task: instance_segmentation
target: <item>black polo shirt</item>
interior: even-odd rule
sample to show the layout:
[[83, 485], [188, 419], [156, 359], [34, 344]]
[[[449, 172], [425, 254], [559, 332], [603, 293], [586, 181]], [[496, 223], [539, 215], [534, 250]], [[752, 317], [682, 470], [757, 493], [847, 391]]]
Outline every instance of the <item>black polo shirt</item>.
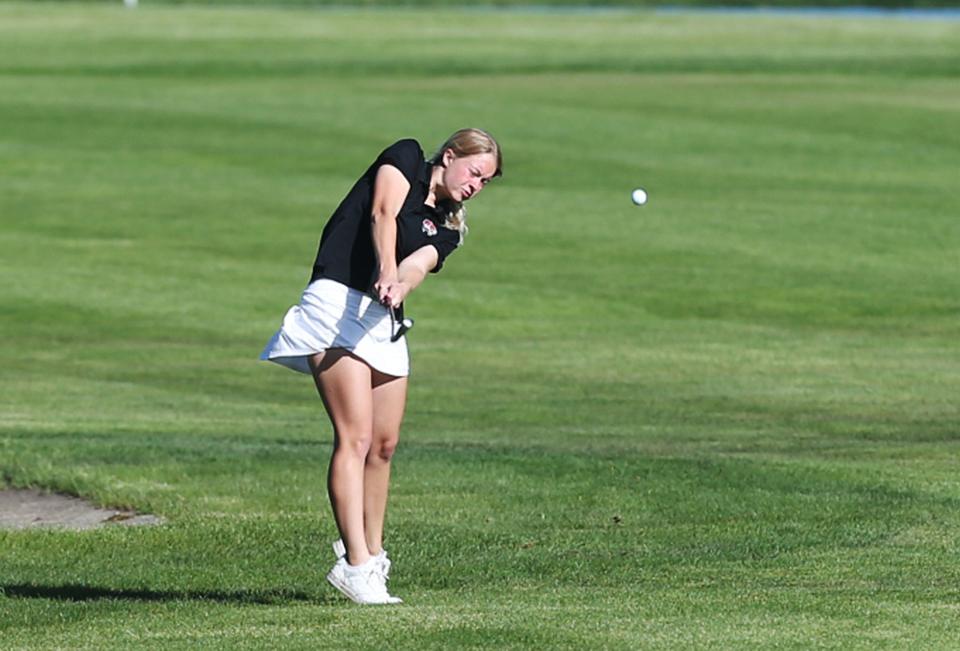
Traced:
[[362, 292], [368, 292], [377, 278], [377, 259], [372, 239], [371, 212], [375, 177], [380, 167], [387, 164], [397, 167], [410, 184], [410, 190], [397, 217], [397, 235], [396, 258], [399, 262], [425, 245], [434, 245], [438, 254], [438, 263], [431, 272], [439, 272], [445, 259], [460, 243], [459, 232], [443, 227], [443, 214], [424, 203], [429, 193], [429, 187], [433, 166], [424, 159], [423, 151], [418, 142], [410, 138], [395, 143], [383, 151], [355, 184], [333, 214], [323, 230], [310, 282], [320, 278], [330, 278]]

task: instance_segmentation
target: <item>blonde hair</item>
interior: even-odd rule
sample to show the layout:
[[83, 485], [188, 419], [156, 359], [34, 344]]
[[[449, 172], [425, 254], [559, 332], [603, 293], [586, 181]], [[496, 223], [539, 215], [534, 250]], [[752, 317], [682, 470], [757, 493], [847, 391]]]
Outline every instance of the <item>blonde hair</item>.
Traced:
[[[453, 133], [434, 154], [429, 162], [434, 165], [443, 165], [443, 154], [449, 149], [458, 157], [482, 154], [493, 154], [496, 159], [496, 170], [492, 178], [502, 176], [502, 156], [500, 146], [491, 134], [481, 129], [473, 128], [464, 128]], [[468, 232], [466, 221], [466, 210], [462, 202], [451, 202], [444, 202], [444, 227], [459, 232], [461, 245]]]

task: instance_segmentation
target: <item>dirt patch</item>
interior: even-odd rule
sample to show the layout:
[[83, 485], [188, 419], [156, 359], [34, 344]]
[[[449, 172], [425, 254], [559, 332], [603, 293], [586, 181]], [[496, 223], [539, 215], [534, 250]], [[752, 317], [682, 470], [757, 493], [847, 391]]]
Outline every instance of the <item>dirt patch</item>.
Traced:
[[133, 526], [162, 524], [164, 520], [156, 516], [127, 511], [100, 508], [80, 498], [64, 495], [47, 493], [32, 489], [25, 490], [7, 489], [0, 491], [0, 529], [25, 529], [39, 527], [54, 527], [75, 530], [89, 529], [109, 525]]

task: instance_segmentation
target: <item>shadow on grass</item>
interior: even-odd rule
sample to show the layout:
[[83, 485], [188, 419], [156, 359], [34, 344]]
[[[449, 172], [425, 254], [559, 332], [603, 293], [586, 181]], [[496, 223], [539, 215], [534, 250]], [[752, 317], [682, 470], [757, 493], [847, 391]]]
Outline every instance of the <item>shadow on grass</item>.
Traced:
[[318, 604], [330, 603], [336, 599], [335, 595], [323, 596], [285, 589], [245, 590], [224, 591], [212, 590], [173, 590], [125, 589], [78, 585], [59, 585], [55, 586], [35, 585], [0, 585], [0, 596], [25, 599], [47, 599], [78, 602], [102, 600], [122, 600], [156, 602], [179, 601], [206, 601], [233, 604], [273, 605], [294, 602], [308, 602]]

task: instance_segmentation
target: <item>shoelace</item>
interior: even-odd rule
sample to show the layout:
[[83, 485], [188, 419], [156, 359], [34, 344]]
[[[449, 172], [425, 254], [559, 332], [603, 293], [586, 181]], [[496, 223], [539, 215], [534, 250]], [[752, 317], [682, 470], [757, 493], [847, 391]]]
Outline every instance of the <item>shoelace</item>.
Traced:
[[389, 572], [391, 565], [390, 560], [384, 555], [378, 565], [380, 573], [383, 578], [385, 582], [389, 579]]
[[368, 572], [365, 578], [367, 585], [371, 587], [376, 592], [385, 596], [389, 596], [389, 593], [386, 588], [385, 584], [381, 579], [380, 571], [378, 567], [374, 567]]

